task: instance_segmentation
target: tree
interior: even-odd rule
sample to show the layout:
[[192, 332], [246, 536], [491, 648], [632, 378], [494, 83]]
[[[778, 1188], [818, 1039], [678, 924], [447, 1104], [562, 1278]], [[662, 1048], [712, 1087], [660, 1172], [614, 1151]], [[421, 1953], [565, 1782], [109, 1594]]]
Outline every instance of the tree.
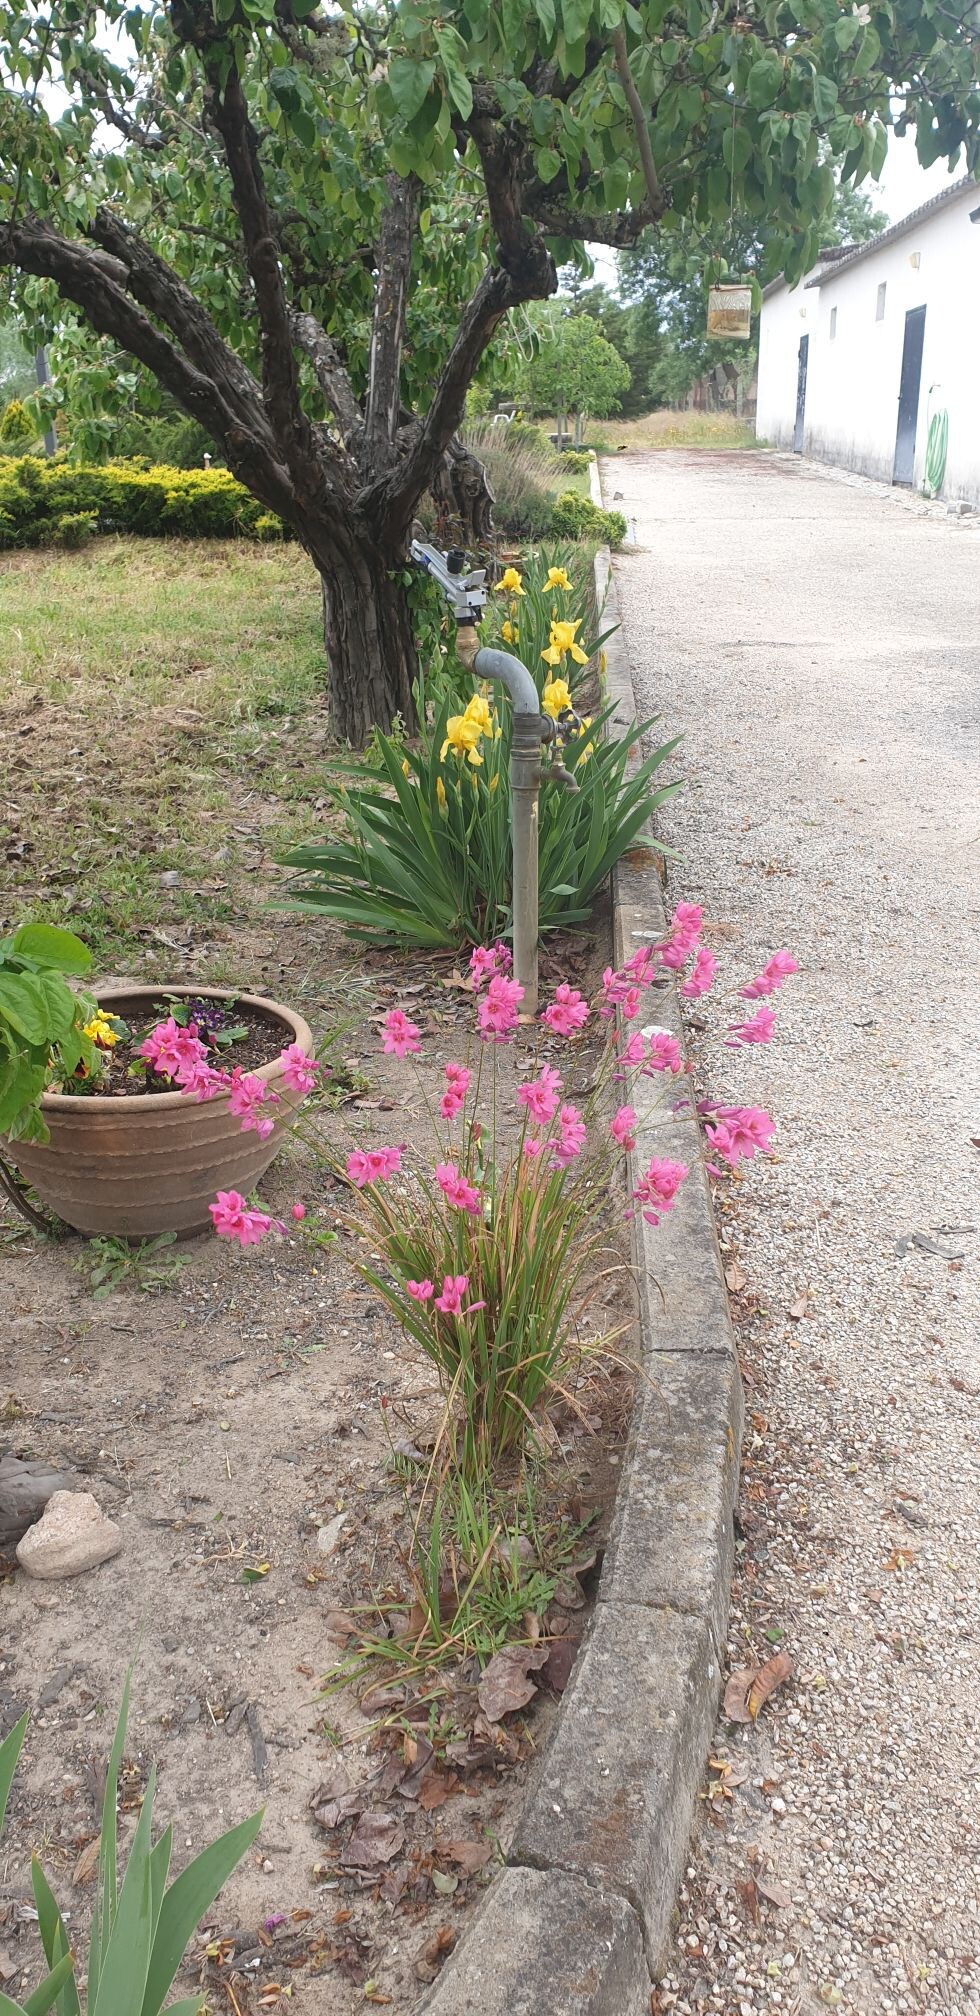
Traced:
[[92, 401], [110, 388], [122, 352], [208, 430], [229, 467], [300, 539], [323, 576], [333, 726], [356, 741], [399, 709], [411, 721], [414, 654], [404, 562], [416, 504], [431, 484], [467, 504], [474, 533], [487, 525], [487, 499], [454, 438], [467, 394], [508, 311], [556, 291], [556, 269], [584, 240], [628, 247], [645, 227], [690, 216], [702, 227], [738, 208], [784, 232], [790, 267], [811, 263], [834, 192], [834, 163], [848, 182], [881, 168], [893, 118], [916, 124], [924, 161], [975, 141], [980, 110], [973, 31], [949, 10], [898, 0], [841, 10], [837, 0], [743, 0], [736, 17], [706, 0], [468, 0], [352, 0], [325, 12], [312, 0], [175, 0], [153, 9], [118, 0], [0, 0], [0, 263], [14, 269], [13, 299], [35, 341], [61, 324], [67, 304], [105, 343], [87, 371]]
[[[0, 321], [0, 406], [12, 400], [24, 400], [33, 392], [35, 384], [35, 370], [33, 361], [21, 338], [17, 323]], [[37, 429], [32, 426], [32, 435], [36, 437]]]
[[654, 403], [650, 381], [665, 348], [659, 304], [653, 297], [642, 297], [629, 303], [598, 283], [587, 285], [571, 281], [575, 268], [567, 268], [561, 275], [562, 290], [574, 304], [576, 311], [593, 317], [603, 335], [623, 360], [629, 370], [629, 383], [621, 393], [615, 410], [627, 419], [648, 412]]
[[552, 309], [539, 319], [534, 352], [521, 373], [522, 388], [538, 413], [556, 414], [559, 448], [562, 442], [566, 416], [575, 414], [574, 446], [581, 446], [583, 424], [586, 417], [604, 417], [618, 408], [620, 395], [630, 386], [629, 368], [589, 314], [571, 315], [560, 309]]
[[[710, 281], [728, 276], [752, 279], [760, 289], [783, 268], [785, 235], [765, 220], [735, 215], [716, 231], [705, 231], [688, 217], [658, 234], [646, 233], [635, 248], [619, 254], [620, 283], [626, 299], [637, 305], [657, 305], [664, 340], [649, 381], [653, 404], [680, 405], [698, 380], [718, 371], [733, 393], [738, 381], [752, 376], [757, 354], [757, 326], [751, 343], [721, 342], [706, 335], [707, 292]], [[822, 247], [866, 240], [885, 227], [888, 220], [862, 189], [837, 189], [819, 235]]]

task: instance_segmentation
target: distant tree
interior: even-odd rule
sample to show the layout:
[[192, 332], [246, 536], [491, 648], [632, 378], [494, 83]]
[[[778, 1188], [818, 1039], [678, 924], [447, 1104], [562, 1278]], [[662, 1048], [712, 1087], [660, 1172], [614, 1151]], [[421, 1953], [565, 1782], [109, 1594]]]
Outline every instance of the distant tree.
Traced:
[[0, 453], [23, 454], [35, 445], [38, 437], [38, 429], [21, 400], [12, 398], [0, 412]]
[[12, 399], [24, 400], [34, 390], [35, 374], [33, 358], [22, 338], [18, 324], [14, 321], [6, 322], [0, 321], [0, 407]]
[[[666, 345], [656, 301], [645, 298], [635, 302], [626, 302], [603, 285], [594, 283], [568, 293], [578, 313], [590, 315], [596, 322], [602, 334], [618, 353], [629, 369], [629, 383], [620, 396], [616, 410], [626, 419], [648, 411], [654, 402], [651, 386], [654, 372]], [[562, 277], [562, 289], [566, 291], [566, 270]]]
[[[717, 371], [733, 393], [739, 379], [751, 376], [757, 352], [757, 326], [750, 343], [724, 342], [708, 337], [706, 327], [708, 284], [727, 277], [752, 279], [760, 289], [781, 270], [786, 236], [766, 221], [736, 216], [720, 231], [708, 234], [689, 219], [679, 220], [676, 229], [645, 235], [636, 248], [619, 256], [620, 289], [627, 302], [657, 309], [663, 342], [649, 379], [652, 404], [680, 405], [697, 381]], [[886, 227], [888, 220], [862, 189], [839, 190], [822, 232], [822, 245], [864, 242]]]
[[574, 446], [580, 447], [586, 417], [606, 417], [618, 408], [620, 397], [629, 388], [630, 374], [627, 364], [588, 314], [570, 315], [558, 310], [540, 317], [534, 353], [522, 371], [524, 392], [538, 413], [555, 413], [560, 447], [568, 415], [574, 415]]

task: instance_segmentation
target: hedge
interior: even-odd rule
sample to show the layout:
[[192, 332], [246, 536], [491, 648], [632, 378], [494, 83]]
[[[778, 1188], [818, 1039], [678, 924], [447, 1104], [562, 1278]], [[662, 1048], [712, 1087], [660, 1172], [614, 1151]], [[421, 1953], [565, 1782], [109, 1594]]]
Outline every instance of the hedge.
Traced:
[[91, 532], [203, 538], [245, 537], [264, 540], [284, 537], [281, 520], [267, 511], [224, 469], [181, 470], [161, 465], [144, 467], [132, 461], [95, 466], [72, 464], [62, 458], [0, 457], [0, 550], [54, 544], [79, 544]]

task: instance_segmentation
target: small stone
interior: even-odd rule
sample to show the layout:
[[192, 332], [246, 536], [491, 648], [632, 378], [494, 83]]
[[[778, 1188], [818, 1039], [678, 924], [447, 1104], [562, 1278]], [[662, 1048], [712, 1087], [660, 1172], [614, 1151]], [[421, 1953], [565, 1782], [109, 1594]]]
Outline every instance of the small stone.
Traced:
[[39, 1579], [65, 1579], [86, 1572], [114, 1556], [121, 1550], [122, 1538], [119, 1527], [104, 1515], [91, 1493], [60, 1490], [52, 1494], [39, 1521], [28, 1530], [17, 1546], [15, 1558], [29, 1576]]
[[333, 1552], [337, 1544], [341, 1530], [345, 1523], [348, 1515], [341, 1513], [319, 1528], [317, 1534], [317, 1545], [320, 1552], [328, 1556]]

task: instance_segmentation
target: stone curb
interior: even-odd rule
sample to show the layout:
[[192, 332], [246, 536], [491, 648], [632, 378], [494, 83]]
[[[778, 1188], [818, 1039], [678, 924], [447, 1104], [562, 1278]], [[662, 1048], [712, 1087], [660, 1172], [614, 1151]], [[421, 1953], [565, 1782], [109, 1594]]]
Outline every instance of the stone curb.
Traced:
[[[677, 1208], [655, 1229], [633, 1219], [642, 1375], [594, 1615], [564, 1695], [555, 1731], [528, 1797], [506, 1865], [421, 2009], [425, 2016], [649, 2016], [653, 1979], [665, 1947], [718, 1700], [733, 1557], [733, 1515], [742, 1427], [742, 1392], [697, 1121], [653, 1116], [639, 1131], [629, 1167], [633, 1184], [653, 1154], [666, 1152], [690, 1166]], [[613, 877], [615, 962], [665, 935], [666, 921], [655, 857], [640, 863], [635, 849]], [[629, 664], [621, 629], [606, 645], [606, 686], [619, 728], [636, 719]], [[608, 622], [620, 620], [608, 553], [596, 557], [597, 596]], [[684, 1040], [679, 1003], [674, 989], [656, 997], [662, 1024]], [[602, 499], [594, 463], [591, 489]]]

